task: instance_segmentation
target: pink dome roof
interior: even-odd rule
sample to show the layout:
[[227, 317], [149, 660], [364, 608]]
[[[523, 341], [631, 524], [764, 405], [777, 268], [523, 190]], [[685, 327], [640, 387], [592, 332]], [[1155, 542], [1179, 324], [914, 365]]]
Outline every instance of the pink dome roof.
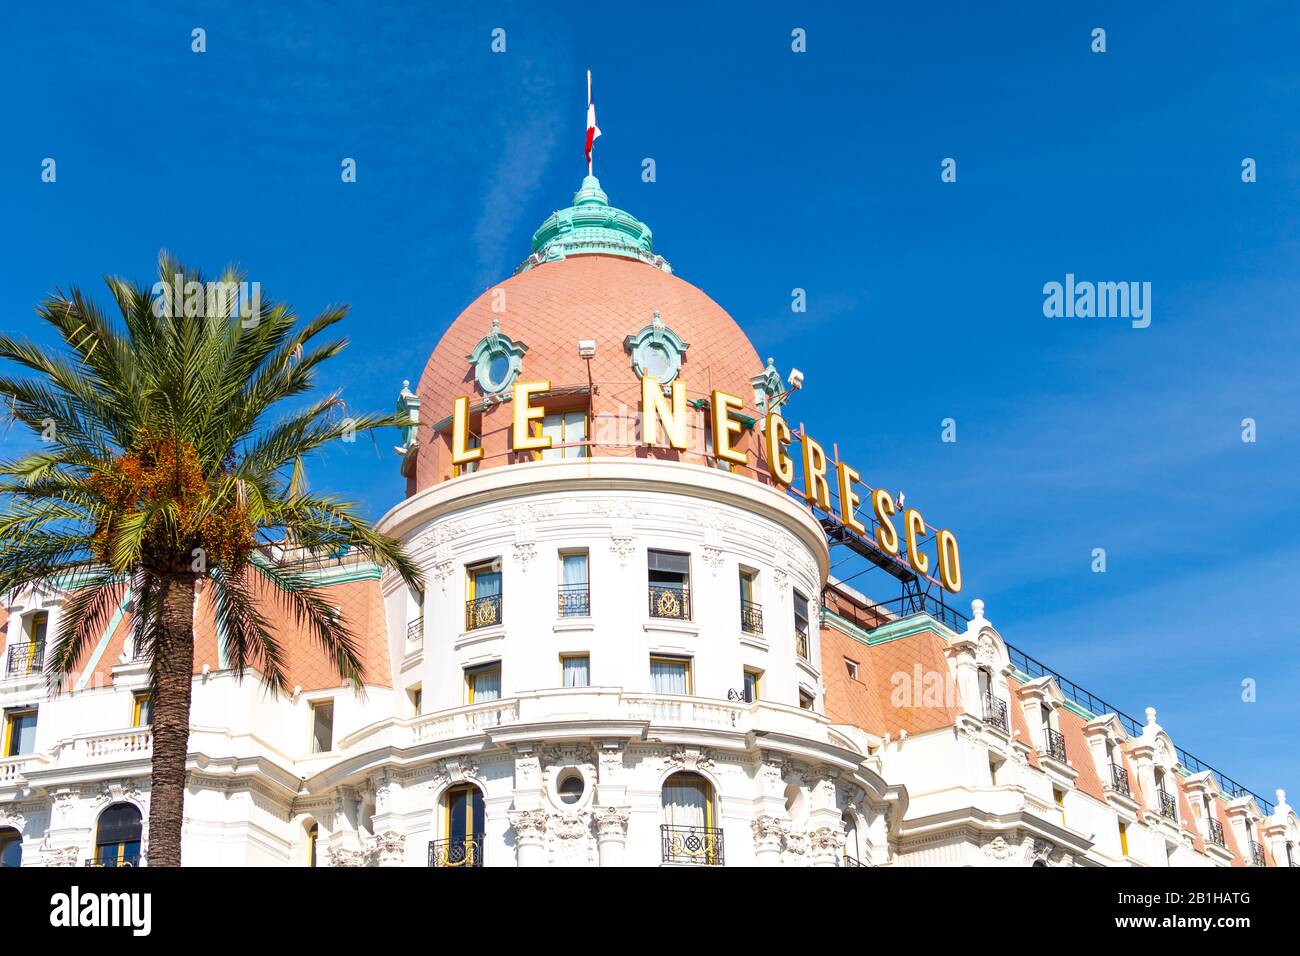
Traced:
[[[422, 405], [416, 469], [407, 493], [424, 489], [452, 475], [443, 427], [430, 434], [430, 426], [444, 425], [455, 397], [469, 395], [474, 408], [485, 398], [467, 357], [499, 320], [499, 333], [527, 347], [517, 381], [550, 380], [553, 396], [565, 393], [585, 407], [589, 364], [578, 355], [578, 340], [595, 339], [596, 353], [590, 364], [590, 379], [596, 387], [591, 400], [595, 419], [638, 411], [641, 388], [624, 340], [652, 324], [656, 309], [664, 325], [688, 345], [679, 370], [689, 401], [705, 398], [716, 388], [743, 398], [746, 415], [756, 416], [751, 380], [765, 369], [748, 338], [729, 314], [697, 287], [645, 262], [608, 255], [574, 255], [534, 265], [484, 292], [455, 319], [433, 352], [416, 389]], [[509, 463], [510, 402], [485, 410], [481, 423], [486, 467]], [[628, 448], [604, 448], [598, 444], [590, 450], [593, 455], [636, 453]], [[599, 440], [598, 425], [587, 436]]]

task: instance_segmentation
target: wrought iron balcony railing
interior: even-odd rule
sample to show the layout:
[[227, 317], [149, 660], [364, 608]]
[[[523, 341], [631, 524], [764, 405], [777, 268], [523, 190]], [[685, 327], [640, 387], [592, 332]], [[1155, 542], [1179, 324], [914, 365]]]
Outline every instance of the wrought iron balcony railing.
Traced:
[[997, 727], [1005, 733], [1009, 733], [1008, 710], [1007, 702], [989, 693], [984, 696], [983, 705], [983, 721], [987, 724]]
[[809, 660], [809, 647], [808, 634], [807, 630], [796, 627], [795, 632], [795, 638], [796, 650], [799, 657], [804, 660]]
[[648, 590], [649, 605], [648, 610], [651, 617], [689, 621], [691, 617], [690, 597], [688, 585], [650, 584]]
[[557, 612], [560, 617], [585, 617], [590, 616], [590, 591], [588, 583], [560, 585], [557, 594]]
[[1047, 728], [1046, 733], [1047, 746], [1045, 751], [1048, 756], [1061, 763], [1067, 763], [1066, 747], [1063, 735], [1058, 731]]
[[433, 867], [483, 867], [483, 844], [480, 836], [470, 836], [430, 841], [428, 847], [428, 866]]
[[407, 630], [407, 640], [413, 643], [418, 642], [422, 642], [424, 629], [424, 620], [422, 616], [409, 622]]
[[1158, 789], [1159, 801], [1159, 811], [1161, 816], [1173, 820], [1177, 820], [1176, 802], [1173, 796], [1163, 789]]
[[851, 855], [845, 854], [844, 859], [843, 866], [848, 867], [864, 867], [867, 866]]
[[115, 856], [107, 858], [96, 858], [86, 859], [84, 866], [89, 867], [130, 868], [137, 868], [141, 866], [141, 854], [137, 852], [119, 858]]
[[1129, 783], [1128, 774], [1126, 769], [1116, 764], [1111, 764], [1111, 785], [1112, 789], [1125, 795], [1131, 795], [1131, 791]]
[[7, 653], [6, 676], [10, 677], [27, 675], [40, 672], [43, 664], [44, 642], [27, 642], [10, 646]]
[[1250, 859], [1251, 865], [1258, 867], [1264, 867], [1266, 864], [1262, 845], [1256, 841], [1252, 840], [1249, 845]]
[[1226, 847], [1223, 828], [1221, 822], [1213, 818], [1208, 819], [1209, 841], [1213, 844], [1225, 849]]
[[466, 602], [466, 630], [472, 630], [495, 625], [500, 623], [502, 619], [502, 595], [498, 594], [471, 599]]
[[677, 826], [661, 824], [662, 861], [666, 863], [687, 863], [707, 865], [723, 865], [723, 831], [717, 828]]
[[741, 600], [741, 630], [746, 633], [753, 634], [763, 634], [763, 622], [761, 605]]

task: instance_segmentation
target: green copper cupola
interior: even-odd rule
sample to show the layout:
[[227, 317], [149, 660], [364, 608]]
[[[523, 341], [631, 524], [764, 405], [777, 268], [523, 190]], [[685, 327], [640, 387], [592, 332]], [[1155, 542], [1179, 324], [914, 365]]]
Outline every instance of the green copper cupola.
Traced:
[[546, 262], [558, 261], [574, 255], [600, 254], [636, 259], [669, 273], [673, 271], [667, 260], [653, 252], [653, 239], [651, 229], [629, 213], [611, 206], [596, 176], [587, 175], [573, 198], [573, 205], [553, 213], [533, 235], [531, 256], [518, 267], [517, 274]]

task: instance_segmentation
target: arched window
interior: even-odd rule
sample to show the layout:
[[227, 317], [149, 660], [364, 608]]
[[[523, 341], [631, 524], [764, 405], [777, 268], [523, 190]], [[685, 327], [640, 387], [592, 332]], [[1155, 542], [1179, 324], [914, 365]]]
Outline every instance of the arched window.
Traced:
[[312, 822], [308, 828], [307, 833], [307, 866], [313, 868], [317, 867], [317, 853], [319, 830], [318, 824]]
[[22, 851], [22, 835], [14, 828], [0, 828], [0, 868], [21, 867]]
[[846, 809], [842, 816], [845, 834], [844, 855], [843, 865], [849, 867], [862, 866], [856, 821], [854, 814]]
[[670, 775], [663, 785], [661, 794], [662, 816], [661, 831], [663, 862], [717, 864], [722, 864], [722, 832], [715, 825], [715, 813], [712, 787], [706, 779], [696, 773], [680, 772]]
[[101, 813], [98, 821], [96, 837], [95, 865], [113, 867], [139, 867], [142, 833], [142, 820], [140, 811], [132, 804], [120, 803], [110, 806]]
[[448, 788], [443, 799], [445, 813], [444, 828], [445, 838], [430, 844], [430, 867], [481, 867], [483, 860], [484, 806], [482, 791], [472, 784], [463, 784]]

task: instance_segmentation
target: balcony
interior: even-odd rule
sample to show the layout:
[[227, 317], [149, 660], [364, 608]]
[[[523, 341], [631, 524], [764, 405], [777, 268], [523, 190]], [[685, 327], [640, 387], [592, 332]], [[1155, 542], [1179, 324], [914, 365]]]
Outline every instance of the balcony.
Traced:
[[1159, 801], [1159, 811], [1161, 816], [1171, 820], [1177, 821], [1176, 802], [1173, 796], [1163, 789], [1158, 789]]
[[1067, 757], [1065, 741], [1063, 735], [1058, 731], [1046, 728], [1046, 742], [1045, 755], [1063, 764], [1067, 762]]
[[1211, 817], [1208, 821], [1208, 838], [1211, 843], [1221, 848], [1226, 848], [1224, 833], [1222, 825], [1220, 821]]
[[407, 632], [407, 641], [410, 643], [422, 643], [424, 631], [424, 618], [421, 616], [408, 623]]
[[428, 865], [435, 868], [450, 867], [483, 867], [483, 845], [481, 836], [469, 836], [432, 841], [428, 844]]
[[741, 600], [741, 630], [745, 633], [758, 635], [763, 633], [763, 622], [761, 605]]
[[1111, 764], [1111, 789], [1128, 796], [1131, 794], [1127, 770], [1119, 765]]
[[8, 648], [5, 675], [9, 677], [23, 676], [40, 673], [43, 664], [44, 642], [28, 642], [12, 645]]
[[983, 723], [996, 727], [1005, 733], [1009, 733], [1008, 706], [1006, 702], [990, 693], [984, 695], [983, 706]]
[[796, 650], [800, 659], [805, 660], [809, 660], [809, 645], [807, 629], [796, 627], [795, 632], [795, 638]]
[[466, 602], [465, 627], [467, 631], [488, 627], [501, 623], [502, 617], [502, 595], [498, 594], [471, 599]]
[[661, 824], [662, 862], [677, 864], [723, 865], [723, 830], [716, 828], [676, 826]]
[[686, 621], [691, 621], [690, 595], [688, 585], [650, 584], [648, 588], [649, 612], [650, 617]]
[[86, 867], [129, 868], [140, 868], [141, 864], [141, 855], [139, 851], [119, 858], [115, 857], [107, 859], [87, 859], [84, 864]]
[[1261, 844], [1253, 840], [1249, 844], [1249, 861], [1251, 866], [1262, 867], [1266, 866], [1263, 848]]
[[560, 617], [590, 617], [590, 591], [588, 583], [559, 585], [557, 593], [557, 612]]
[[843, 867], [865, 867], [866, 865], [855, 858], [846, 854], [843, 859]]

